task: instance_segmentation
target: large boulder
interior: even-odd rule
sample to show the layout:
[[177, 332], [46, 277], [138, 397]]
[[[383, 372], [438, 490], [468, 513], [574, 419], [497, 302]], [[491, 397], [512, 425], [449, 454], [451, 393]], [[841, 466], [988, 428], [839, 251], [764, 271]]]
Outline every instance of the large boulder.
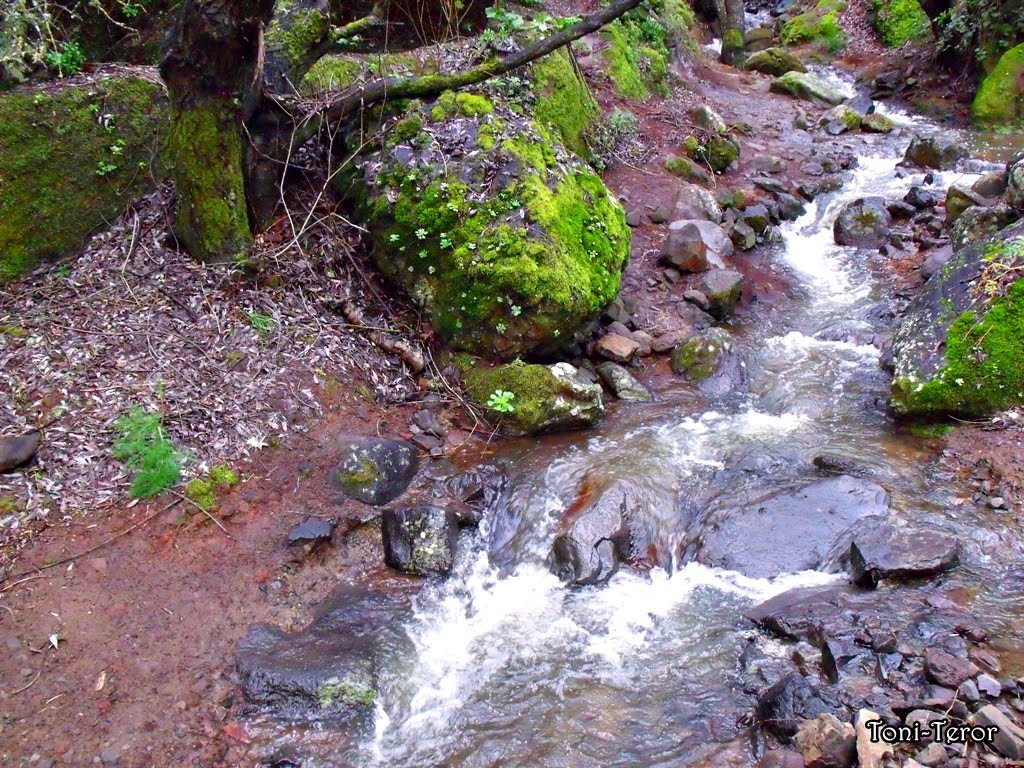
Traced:
[[954, 568], [959, 561], [959, 545], [957, 539], [936, 531], [908, 529], [899, 530], [890, 525], [869, 526], [855, 534], [850, 551], [850, 565], [852, 580], [858, 585], [874, 588], [882, 579], [901, 580], [934, 576]]
[[875, 12], [873, 16], [874, 25], [883, 43], [890, 47], [899, 47], [910, 41], [922, 41], [931, 37], [931, 24], [928, 16], [922, 8], [918, 0], [877, 0], [874, 5]]
[[968, 156], [967, 150], [952, 139], [945, 137], [927, 137], [915, 136], [905, 153], [904, 161], [917, 167], [944, 170], [952, 169], [961, 160]]
[[772, 47], [750, 55], [744, 64], [747, 70], [757, 71], [775, 77], [779, 77], [789, 72], [807, 72], [806, 66], [794, 55], [784, 48]]
[[42, 261], [69, 255], [85, 244], [93, 231], [118, 217], [132, 199], [154, 188], [166, 174], [163, 151], [168, 128], [167, 98], [154, 70], [141, 70], [142, 76], [99, 73], [52, 82], [38, 89], [28, 88], [2, 95], [0, 107], [0, 286], [17, 278]]
[[441, 338], [457, 348], [499, 359], [552, 352], [572, 342], [575, 332], [615, 297], [629, 253], [630, 235], [623, 210], [591, 168], [564, 149], [544, 127], [506, 107], [474, 94], [447, 92], [436, 101], [405, 115], [392, 132], [396, 140], [362, 159], [355, 190], [376, 263], [391, 280], [404, 288], [422, 309]]
[[714, 268], [719, 269], [725, 266], [723, 258], [734, 254], [734, 246], [732, 240], [720, 226], [708, 220], [680, 220], [670, 224], [667, 238], [661, 252], [662, 261], [684, 272], [702, 272]]
[[[601, 387], [585, 379], [576, 368], [567, 363], [540, 365], [518, 362], [494, 367], [475, 366], [463, 374], [466, 393], [472, 401], [490, 411], [508, 432], [532, 435], [541, 433], [590, 428], [604, 417], [604, 409]], [[494, 397], [499, 393], [510, 393], [511, 397]]]
[[953, 225], [951, 236], [952, 247], [958, 250], [978, 241], [992, 237], [1021, 218], [1021, 212], [1016, 209], [1006, 205], [999, 204], [986, 207], [973, 206], [968, 208], [958, 217]]
[[740, 506], [727, 506], [713, 511], [700, 530], [696, 559], [705, 564], [737, 571], [755, 578], [771, 578], [779, 575], [824, 567], [837, 568], [843, 554], [848, 551], [856, 526], [867, 519], [887, 516], [889, 509], [889, 496], [881, 487], [868, 481], [848, 476], [838, 476], [815, 482], [793, 490], [780, 492]]
[[416, 576], [448, 575], [454, 563], [458, 538], [458, 519], [454, 513], [434, 506], [417, 506], [415, 507], [383, 510], [381, 521], [385, 564], [395, 570]]
[[984, 79], [977, 93], [972, 106], [973, 119], [981, 126], [1018, 125], [1024, 116], [1024, 43], [1005, 52], [993, 70]]
[[713, 396], [723, 396], [746, 383], [745, 363], [737, 349], [735, 341], [729, 332], [719, 328], [709, 328], [691, 336], [674, 349], [671, 356], [671, 365], [674, 372], [697, 384], [703, 393]]
[[870, 197], [855, 200], [844, 206], [836, 220], [833, 229], [835, 242], [840, 245], [864, 248], [877, 248], [886, 242], [892, 225], [892, 218], [887, 209], [885, 200], [880, 197]]
[[419, 465], [416, 450], [411, 443], [404, 440], [394, 440], [371, 437], [351, 437], [341, 439], [339, 462], [331, 472], [330, 479], [333, 487], [350, 498], [375, 506], [387, 504], [401, 496], [406, 490], [418, 471]]
[[790, 71], [772, 81], [770, 88], [771, 92], [789, 95], [798, 99], [831, 106], [839, 105], [846, 99], [845, 95], [836, 88], [815, 75], [806, 72]]
[[1024, 401], [1024, 281], [1017, 276], [1024, 265], [1024, 224], [1017, 223], [994, 236], [961, 249], [943, 268], [933, 275], [908, 306], [897, 327], [892, 347], [895, 370], [890, 403], [897, 414], [908, 416], [929, 415], [983, 416]]

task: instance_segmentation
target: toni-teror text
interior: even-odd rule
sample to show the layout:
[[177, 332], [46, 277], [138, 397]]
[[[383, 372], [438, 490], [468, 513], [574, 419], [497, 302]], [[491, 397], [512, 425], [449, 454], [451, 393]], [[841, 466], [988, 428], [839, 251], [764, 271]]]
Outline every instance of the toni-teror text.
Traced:
[[871, 742], [904, 743], [918, 743], [925, 740], [948, 744], [974, 743], [979, 744], [989, 744], [993, 742], [998, 731], [998, 726], [968, 725], [945, 719], [940, 719], [925, 725], [920, 723], [896, 726], [888, 725], [880, 720], [873, 720], [865, 723]]

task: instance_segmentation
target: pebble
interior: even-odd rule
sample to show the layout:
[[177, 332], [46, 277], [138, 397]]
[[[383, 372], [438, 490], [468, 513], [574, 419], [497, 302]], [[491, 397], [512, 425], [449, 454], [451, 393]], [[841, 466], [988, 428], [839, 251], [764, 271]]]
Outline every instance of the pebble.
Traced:
[[1005, 508], [1006, 504], [1004, 498], [996, 496], [988, 498], [987, 504], [989, 508], [994, 509], [1000, 509]]

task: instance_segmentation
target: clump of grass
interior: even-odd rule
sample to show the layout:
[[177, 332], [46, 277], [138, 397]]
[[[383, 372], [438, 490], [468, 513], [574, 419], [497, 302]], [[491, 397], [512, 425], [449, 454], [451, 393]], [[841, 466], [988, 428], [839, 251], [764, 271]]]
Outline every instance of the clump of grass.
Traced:
[[209, 512], [215, 510], [217, 506], [217, 491], [226, 489], [236, 485], [239, 481], [238, 474], [227, 465], [216, 465], [209, 472], [207, 478], [195, 478], [187, 484], [185, 490], [185, 496], [200, 509]]
[[113, 448], [113, 456], [124, 463], [134, 474], [130, 493], [132, 497], [142, 499], [153, 497], [179, 483], [181, 478], [181, 467], [184, 461], [184, 454], [164, 436], [160, 415], [135, 408], [115, 423], [117, 435]]

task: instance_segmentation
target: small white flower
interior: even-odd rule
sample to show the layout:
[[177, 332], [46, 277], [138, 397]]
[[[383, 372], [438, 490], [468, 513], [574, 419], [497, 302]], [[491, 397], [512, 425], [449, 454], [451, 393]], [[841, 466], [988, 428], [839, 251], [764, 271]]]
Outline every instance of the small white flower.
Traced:
[[958, 377], [955, 381], [955, 383], [959, 386], [963, 386], [965, 382], [963, 378]]

